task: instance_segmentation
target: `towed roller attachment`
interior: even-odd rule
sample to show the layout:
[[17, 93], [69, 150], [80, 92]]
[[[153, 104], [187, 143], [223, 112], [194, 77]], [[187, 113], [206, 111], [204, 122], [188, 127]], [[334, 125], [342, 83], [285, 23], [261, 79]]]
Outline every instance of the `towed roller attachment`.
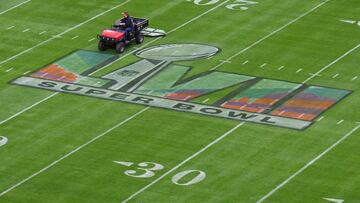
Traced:
[[153, 37], [162, 37], [167, 35], [167, 33], [163, 30], [152, 28], [146, 28], [141, 31], [141, 32], [144, 36]]

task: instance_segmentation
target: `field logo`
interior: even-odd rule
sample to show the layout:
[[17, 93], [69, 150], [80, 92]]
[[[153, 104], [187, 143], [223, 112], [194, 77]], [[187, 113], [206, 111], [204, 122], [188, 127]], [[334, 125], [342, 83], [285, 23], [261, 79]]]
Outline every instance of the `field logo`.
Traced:
[[219, 71], [209, 71], [188, 77], [191, 67], [175, 64], [181, 61], [186, 61], [206, 58], [216, 55], [220, 50], [216, 47], [197, 44], [166, 44], [140, 50], [136, 54], [141, 60], [99, 77], [89, 76], [95, 71], [116, 59], [115, 55], [82, 50], [76, 51], [28, 76], [21, 77], [11, 82], [14, 84], [39, 88], [55, 91], [126, 102], [206, 115], [265, 124], [301, 130], [311, 125], [315, 118], [349, 94], [351, 91], [295, 83]]

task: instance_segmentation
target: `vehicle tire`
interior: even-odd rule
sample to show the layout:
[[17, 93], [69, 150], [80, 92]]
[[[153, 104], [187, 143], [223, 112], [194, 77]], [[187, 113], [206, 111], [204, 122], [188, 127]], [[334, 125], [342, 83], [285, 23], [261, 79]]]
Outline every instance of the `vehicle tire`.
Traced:
[[123, 53], [125, 50], [125, 44], [123, 42], [119, 42], [116, 46], [116, 51], [119, 53]]
[[142, 34], [137, 34], [135, 38], [136, 44], [140, 44], [144, 42], [144, 35]]
[[98, 49], [101, 51], [105, 51], [107, 47], [106, 46], [102, 41], [99, 41], [98, 45]]

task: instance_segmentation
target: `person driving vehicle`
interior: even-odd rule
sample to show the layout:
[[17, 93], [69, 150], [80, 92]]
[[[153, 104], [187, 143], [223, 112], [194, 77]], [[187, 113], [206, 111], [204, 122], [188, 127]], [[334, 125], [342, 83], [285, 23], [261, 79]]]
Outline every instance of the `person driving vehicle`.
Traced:
[[121, 19], [120, 24], [124, 29], [126, 36], [127, 39], [131, 38], [130, 37], [130, 31], [131, 33], [134, 29], [134, 24], [133, 20], [130, 16], [128, 12], [123, 12], [122, 15], [123, 15], [123, 19]]

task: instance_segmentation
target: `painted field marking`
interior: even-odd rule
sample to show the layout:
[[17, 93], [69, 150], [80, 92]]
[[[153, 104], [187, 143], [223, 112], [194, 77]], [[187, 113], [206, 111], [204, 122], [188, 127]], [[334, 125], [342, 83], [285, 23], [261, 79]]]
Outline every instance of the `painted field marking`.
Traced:
[[[314, 11], [329, 1], [331, 0], [326, 0], [324, 1], [308, 11], [299, 16], [291, 21], [287, 23], [281, 27], [275, 30], [264, 37], [255, 42], [249, 46], [243, 49], [237, 53], [228, 58], [228, 60], [231, 60], [235, 58], [253, 47], [259, 44], [265, 40], [269, 38], [277, 33], [281, 31], [290, 25], [291, 25]], [[216, 69], [224, 64], [219, 64], [213, 69]]]
[[6, 29], [6, 30], [10, 30], [16, 27], [17, 26], [11, 26], [7, 28]]
[[57, 39], [64, 37], [63, 36], [59, 34], [57, 35], [52, 35], [52, 38]]
[[79, 37], [80, 36], [75, 36], [70, 39], [73, 40]]
[[334, 79], [338, 77], [339, 75], [339, 73], [336, 74], [331, 77]]
[[267, 66], [267, 63], [265, 63], [261, 65], [260, 68], [265, 68], [263, 67]]
[[4, 14], [10, 11], [23, 5], [30, 2], [32, 0], [29, 0], [25, 1], [14, 6], [8, 9], [1, 12], [0, 11], [0, 15]]
[[38, 34], [41, 35], [42, 35], [46, 33], [48, 31], [43, 31]]
[[248, 60], [245, 61], [241, 64], [244, 65], [248, 63], [250, 61]]
[[232, 63], [232, 61], [224, 60], [220, 60], [220, 62], [227, 63]]
[[208, 98], [203, 101], [201, 102], [204, 103], [205, 103], [209, 101], [211, 99], [209, 98]]
[[325, 117], [326, 116], [322, 116], [316, 120], [318, 121], [318, 122], [324, 119]]
[[315, 163], [325, 155], [333, 149], [338, 145], [340, 144], [356, 131], [360, 128], [360, 124], [359, 124], [340, 139], [324, 151], [312, 160], [309, 162], [307, 164], [292, 175], [271, 191], [260, 199], [260, 200], [257, 201], [257, 203], [261, 203], [267, 199], [273, 194], [283, 187], [292, 180], [304, 171]]
[[118, 5], [103, 12], [94, 16], [91, 18], [66, 30], [62, 32], [57, 35], [53, 36], [50, 38], [37, 44], [36, 45], [21, 52], [0, 62], [0, 65], [8, 62], [22, 55], [31, 51], [36, 48], [41, 46], [47, 43], [52, 41], [58, 37], [56, 36], [60, 36], [65, 34], [76, 29], [93, 20], [104, 15], [105, 14], [110, 12], [132, 1], [133, 0], [128, 0]]
[[163, 179], [171, 173], [178, 169], [182, 166], [196, 157], [208, 149], [222, 140], [239, 128], [245, 124], [245, 122], [242, 122], [237, 125], [207, 145], [189, 157], [163, 174], [161, 176], [150, 183], [136, 192], [134, 193], [126, 199], [121, 202], [124, 203], [125, 203], [131, 200], [155, 184]]
[[297, 70], [296, 73], [299, 73], [303, 71], [303, 69], [301, 68]]
[[9, 72], [14, 69], [12, 68], [7, 69], [5, 72]]
[[358, 21], [350, 20], [339, 20], [342, 22], [352, 24], [354, 24]]
[[26, 75], [30, 73], [32, 71], [27, 71], [22, 74], [22, 75]]
[[328, 198], [324, 198], [322, 199], [330, 202], [338, 203], [342, 203], [346, 200], [340, 199]]
[[14, 185], [4, 191], [0, 193], [0, 197], [1, 197], [16, 188], [27, 182], [33, 178], [46, 171], [58, 163], [75, 153], [94, 142], [106, 135], [114, 130], [127, 123], [133, 119], [140, 115], [149, 109], [151, 107], [146, 107], [124, 120], [97, 136], [93, 138], [89, 141], [85, 143], [73, 150], [61, 157], [45, 167], [28, 177], [26, 178]]
[[359, 76], [356, 76], [351, 79], [353, 81], [359, 78], [357, 77]]
[[280, 70], [281, 70], [285, 68], [285, 66], [282, 66], [277, 69]]
[[28, 27], [26, 30], [25, 28], [22, 32], [24, 33], [30, 31], [30, 29]]
[[87, 41], [90, 42], [91, 42], [95, 40], [97, 38], [92, 38]]
[[309, 73], [309, 75], [317, 77], [321, 77], [322, 75], [317, 74]]
[[344, 120], [341, 120], [336, 123], [338, 125], [344, 122]]

